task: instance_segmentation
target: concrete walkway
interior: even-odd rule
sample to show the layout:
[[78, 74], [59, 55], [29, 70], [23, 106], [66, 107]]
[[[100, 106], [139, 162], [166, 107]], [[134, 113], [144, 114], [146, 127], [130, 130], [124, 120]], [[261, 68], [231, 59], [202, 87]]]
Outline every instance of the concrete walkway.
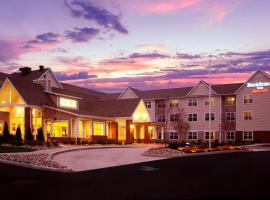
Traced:
[[142, 154], [150, 148], [155, 145], [129, 145], [121, 146], [117, 145], [119, 146], [109, 148], [109, 146], [105, 146], [98, 148], [86, 149], [82, 150], [70, 151], [66, 153], [56, 154], [52, 157], [52, 160], [62, 165], [66, 166], [74, 171], [80, 171], [96, 169], [116, 166], [151, 161], [156, 160], [167, 159], [164, 157], [153, 157], [143, 156]]

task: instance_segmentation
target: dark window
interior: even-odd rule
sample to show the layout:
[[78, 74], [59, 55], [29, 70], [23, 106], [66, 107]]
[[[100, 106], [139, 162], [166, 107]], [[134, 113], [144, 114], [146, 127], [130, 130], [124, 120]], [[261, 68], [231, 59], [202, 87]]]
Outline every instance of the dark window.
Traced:
[[197, 140], [198, 138], [198, 133], [196, 132], [188, 132], [188, 140]]
[[253, 140], [253, 132], [251, 131], [244, 131], [243, 134], [243, 139], [246, 140]]
[[174, 114], [170, 115], [170, 121], [178, 121], [178, 115], [177, 114]]
[[157, 108], [165, 108], [165, 101], [163, 100], [158, 100], [157, 103]]
[[[206, 113], [205, 116], [205, 120], [208, 121], [209, 121], [209, 113]], [[214, 113], [211, 113], [211, 121], [214, 121], [215, 120]]]
[[235, 112], [226, 112], [226, 120], [229, 121], [235, 121]]
[[165, 115], [158, 115], [157, 118], [158, 118], [158, 122], [165, 122]]
[[177, 132], [169, 132], [169, 139], [172, 140], [178, 140], [179, 138], [179, 136]]
[[197, 121], [197, 114], [188, 114], [188, 121]]
[[226, 134], [226, 139], [229, 140], [235, 140], [235, 132], [233, 131], [228, 131]]
[[151, 108], [151, 101], [144, 101], [146, 108]]
[[197, 106], [198, 102], [197, 104], [197, 98], [189, 98], [188, 101], [188, 106]]
[[[205, 132], [205, 140], [209, 140], [209, 132]], [[211, 140], [214, 140], [214, 134], [215, 133], [211, 132]]]

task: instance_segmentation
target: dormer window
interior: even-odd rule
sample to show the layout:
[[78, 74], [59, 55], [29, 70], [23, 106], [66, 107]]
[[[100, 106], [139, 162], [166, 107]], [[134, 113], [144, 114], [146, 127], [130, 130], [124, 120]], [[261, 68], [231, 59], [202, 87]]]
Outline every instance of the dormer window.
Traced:
[[68, 108], [74, 109], [78, 109], [78, 102], [77, 100], [63, 97], [59, 97], [59, 107]]

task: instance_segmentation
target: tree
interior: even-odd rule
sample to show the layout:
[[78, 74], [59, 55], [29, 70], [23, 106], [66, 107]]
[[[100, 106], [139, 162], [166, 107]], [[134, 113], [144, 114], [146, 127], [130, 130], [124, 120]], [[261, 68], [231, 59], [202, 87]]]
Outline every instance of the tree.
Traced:
[[177, 108], [176, 106], [176, 111], [178, 118], [177, 116], [176, 120], [172, 121], [172, 125], [176, 131], [180, 134], [187, 134], [187, 132], [190, 128], [190, 125], [186, 120], [187, 115], [184, 108], [180, 106], [178, 106]]
[[32, 131], [29, 125], [26, 132], [25, 139], [27, 141], [32, 141], [33, 140], [33, 136]]
[[18, 126], [16, 130], [16, 139], [18, 142], [22, 141], [22, 136], [20, 126]]
[[9, 130], [7, 122], [6, 121], [4, 125], [3, 136], [3, 140], [7, 142], [9, 140], [10, 136]]
[[42, 127], [40, 127], [37, 132], [38, 132], [37, 135], [37, 140], [41, 142], [45, 142], [43, 141], [45, 140], [43, 131]]

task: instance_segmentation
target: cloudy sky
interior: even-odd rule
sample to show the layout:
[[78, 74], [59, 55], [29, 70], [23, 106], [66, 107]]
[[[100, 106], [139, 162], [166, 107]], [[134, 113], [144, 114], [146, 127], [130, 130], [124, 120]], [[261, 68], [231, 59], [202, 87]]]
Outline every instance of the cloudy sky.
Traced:
[[261, 69], [270, 72], [270, 11], [270, 0], [113, 0], [1, 0], [0, 13], [0, 70], [7, 73], [17, 70], [19, 66], [29, 66], [36, 69], [40, 64], [52, 68], [59, 80], [81, 86], [104, 91], [119, 91], [128, 86], [140, 89], [149, 89], [190, 86], [202, 79], [207, 81], [209, 60], [211, 60], [211, 67], [213, 76], [212, 81], [216, 83], [242, 82], [255, 70]]

